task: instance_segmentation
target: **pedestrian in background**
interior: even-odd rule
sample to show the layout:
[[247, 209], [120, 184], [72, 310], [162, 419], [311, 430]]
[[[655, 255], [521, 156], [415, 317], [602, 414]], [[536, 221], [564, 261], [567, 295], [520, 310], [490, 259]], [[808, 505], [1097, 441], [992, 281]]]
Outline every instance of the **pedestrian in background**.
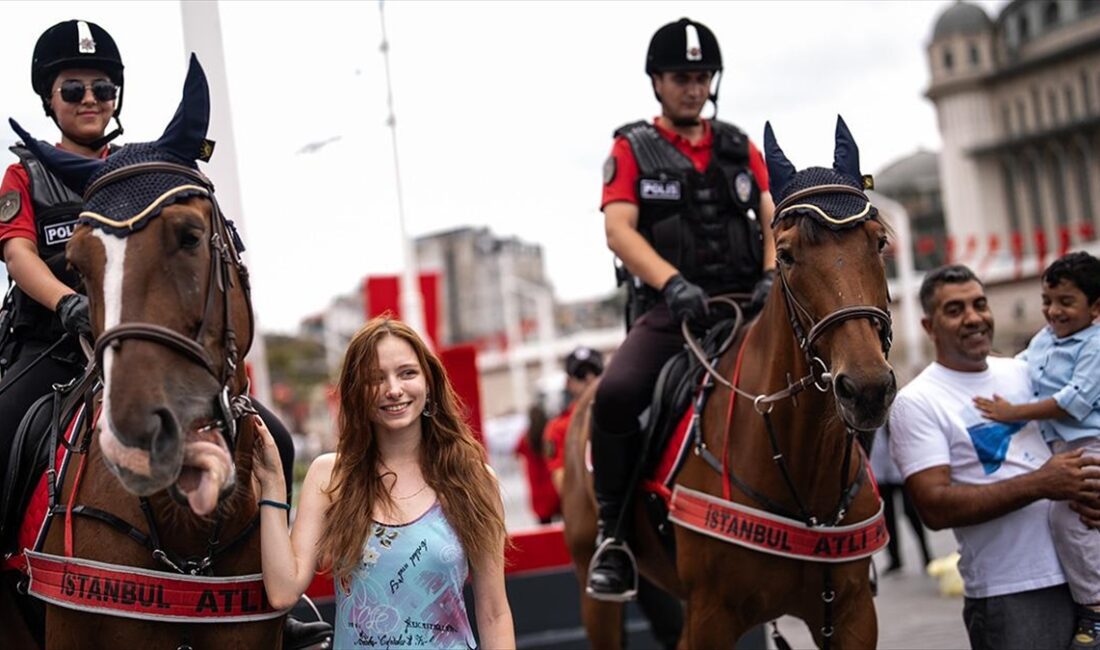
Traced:
[[870, 456], [872, 470], [877, 481], [883, 504], [885, 522], [890, 537], [887, 548], [889, 563], [883, 575], [900, 571], [903, 567], [903, 563], [897, 526], [897, 500], [900, 495], [904, 513], [914, 533], [925, 567], [932, 559], [928, 547], [925, 530], [915, 506], [904, 489], [902, 475], [890, 455], [889, 448], [890, 429], [888, 423], [876, 430]]
[[549, 524], [555, 516], [560, 514], [561, 506], [559, 494], [552, 481], [545, 448], [545, 436], [548, 422], [545, 409], [541, 403], [536, 402], [528, 410], [528, 429], [518, 442], [514, 453], [523, 460], [528, 485], [530, 506], [532, 511], [541, 524]]

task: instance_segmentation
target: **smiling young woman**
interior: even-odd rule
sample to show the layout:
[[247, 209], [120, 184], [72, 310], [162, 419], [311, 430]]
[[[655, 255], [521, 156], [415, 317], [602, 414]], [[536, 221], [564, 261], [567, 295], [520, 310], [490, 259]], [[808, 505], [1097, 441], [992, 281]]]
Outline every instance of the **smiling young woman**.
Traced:
[[[379, 644], [400, 636], [416, 647], [465, 648], [476, 645], [461, 593], [468, 574], [472, 577], [480, 640], [488, 649], [515, 647], [512, 619], [504, 589], [503, 554], [506, 538], [498, 484], [484, 461], [484, 452], [462, 418], [462, 408], [441, 363], [415, 332], [401, 322], [382, 316], [369, 322], [350, 342], [339, 380], [340, 410], [337, 452], [318, 457], [306, 475], [293, 532], [288, 533], [285, 517], [275, 508], [266, 508], [261, 520], [264, 581], [270, 602], [276, 607], [293, 605], [319, 568], [333, 573], [338, 605], [335, 647], [350, 646], [354, 640], [372, 639]], [[279, 457], [265, 431], [257, 450], [256, 472], [263, 499], [282, 500]]]

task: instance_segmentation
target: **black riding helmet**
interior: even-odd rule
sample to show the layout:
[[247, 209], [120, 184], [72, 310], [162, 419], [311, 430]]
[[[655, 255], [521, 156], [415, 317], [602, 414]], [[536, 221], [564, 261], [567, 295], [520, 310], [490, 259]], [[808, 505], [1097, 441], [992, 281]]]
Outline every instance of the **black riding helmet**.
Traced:
[[567, 374], [578, 379], [582, 379], [588, 374], [600, 375], [603, 371], [603, 359], [601, 353], [594, 349], [584, 346], [580, 346], [572, 351], [565, 360], [565, 369]]
[[33, 52], [31, 73], [32, 89], [41, 97], [46, 115], [57, 121], [50, 105], [52, 86], [58, 74], [64, 69], [85, 68], [103, 71], [119, 89], [113, 116], [118, 124], [118, 129], [92, 142], [79, 142], [93, 149], [98, 149], [123, 133], [119, 118], [123, 101], [124, 66], [117, 45], [108, 32], [95, 23], [79, 20], [68, 20], [48, 28], [39, 38]]
[[[646, 76], [669, 71], [713, 71], [717, 77], [723, 70], [721, 52], [716, 36], [707, 26], [685, 17], [675, 22], [664, 25], [652, 37], [647, 52], [645, 70]], [[715, 116], [717, 113], [717, 98], [720, 76], [709, 98], [715, 107]], [[656, 98], [660, 101], [659, 95], [654, 90]]]

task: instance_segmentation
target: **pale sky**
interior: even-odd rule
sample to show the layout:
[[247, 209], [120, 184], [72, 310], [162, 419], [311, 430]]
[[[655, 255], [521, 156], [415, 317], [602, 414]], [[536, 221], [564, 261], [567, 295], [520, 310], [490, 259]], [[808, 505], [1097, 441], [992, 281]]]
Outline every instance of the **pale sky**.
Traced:
[[[657, 27], [685, 16], [707, 24], [718, 36], [725, 64], [718, 117], [739, 125], [759, 144], [767, 119], [792, 162], [799, 168], [831, 163], [835, 114], [843, 114], [859, 145], [866, 174], [921, 148], [939, 148], [934, 106], [922, 96], [929, 79], [925, 52], [935, 18], [952, 3], [941, 0], [916, 2], [387, 2], [385, 9], [390, 47], [407, 230], [414, 236], [468, 225], [542, 244], [549, 277], [562, 301], [598, 296], [615, 287], [599, 207], [601, 171], [615, 127], [659, 112], [643, 70], [646, 45]], [[221, 2], [221, 20], [240, 174], [243, 214], [229, 216], [245, 222], [257, 313], [267, 331], [294, 332], [300, 319], [322, 310], [335, 295], [353, 290], [365, 275], [400, 273], [401, 251], [377, 2]], [[115, 37], [127, 67], [121, 143], [156, 139], [176, 108], [186, 67], [178, 2], [0, 2], [0, 22], [9, 26], [0, 42], [0, 79], [6, 112], [42, 140], [55, 141], [58, 133], [29, 87], [29, 66], [35, 39], [51, 24], [74, 17], [99, 23]], [[1004, 0], [984, 0], [978, 3], [992, 15]], [[333, 140], [313, 153], [299, 153], [305, 145]], [[5, 148], [15, 140], [3, 125], [0, 142]]]

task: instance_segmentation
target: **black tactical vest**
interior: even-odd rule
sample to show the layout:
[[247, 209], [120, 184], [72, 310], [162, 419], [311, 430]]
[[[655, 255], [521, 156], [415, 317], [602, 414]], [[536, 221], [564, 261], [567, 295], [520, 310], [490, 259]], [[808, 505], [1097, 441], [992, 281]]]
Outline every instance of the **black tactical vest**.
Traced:
[[[9, 149], [18, 156], [29, 177], [31, 201], [34, 212], [38, 253], [57, 279], [75, 290], [79, 284], [79, 279], [75, 273], [68, 269], [65, 257], [65, 246], [71, 237], [83, 205], [81, 197], [70, 190], [41, 164], [29, 151], [19, 146], [14, 146]], [[65, 332], [52, 310], [42, 305], [16, 287], [13, 292], [13, 313], [12, 327], [18, 336], [46, 340], [56, 340]]]
[[637, 195], [639, 206], [639, 231], [662, 257], [678, 269], [686, 279], [699, 285], [710, 294], [751, 292], [762, 275], [763, 253], [762, 229], [758, 221], [760, 190], [749, 166], [749, 140], [735, 125], [712, 120], [713, 146], [711, 162], [704, 173], [699, 173], [687, 156], [682, 153], [649, 122], [637, 122], [620, 127], [614, 134], [628, 139], [639, 168]]

